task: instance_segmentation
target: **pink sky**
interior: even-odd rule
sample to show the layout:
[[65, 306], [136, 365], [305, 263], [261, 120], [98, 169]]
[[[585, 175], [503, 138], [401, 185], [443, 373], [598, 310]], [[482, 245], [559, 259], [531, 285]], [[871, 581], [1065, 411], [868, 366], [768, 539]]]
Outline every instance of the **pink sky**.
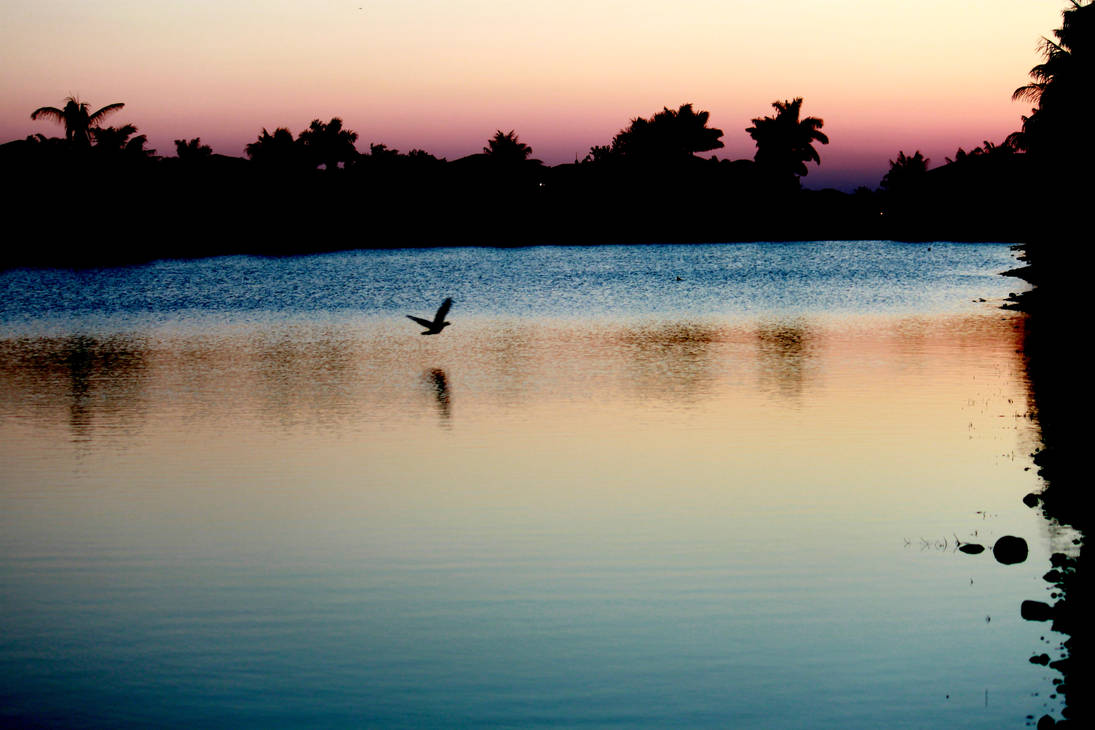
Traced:
[[29, 120], [29, 111], [76, 94], [96, 107], [121, 100], [127, 106], [111, 123], [133, 122], [161, 154], [173, 154], [173, 139], [199, 136], [221, 154], [240, 155], [263, 127], [302, 130], [311, 119], [338, 116], [360, 135], [359, 149], [378, 141], [404, 151], [417, 147], [451, 159], [478, 151], [495, 129], [515, 130], [547, 164], [567, 162], [608, 140], [632, 118], [688, 102], [711, 112], [711, 124], [724, 130], [724, 158], [752, 157], [755, 148], [743, 130], [775, 100], [803, 96], [805, 114], [821, 117], [832, 143], [820, 150], [823, 163], [804, 180], [809, 187], [876, 185], [896, 152], [920, 150], [935, 162], [988, 140], [1000, 143], [1030, 106], [1009, 100], [1037, 59], [1036, 42], [1058, 26], [1064, 3], [1057, 0], [829, 0], [787, 0], [773, 5], [749, 0], [541, 0], [522, 2], [495, 0], [149, 0], [6, 0], [0, 10], [0, 142], [34, 133], [59, 134], [59, 126]]

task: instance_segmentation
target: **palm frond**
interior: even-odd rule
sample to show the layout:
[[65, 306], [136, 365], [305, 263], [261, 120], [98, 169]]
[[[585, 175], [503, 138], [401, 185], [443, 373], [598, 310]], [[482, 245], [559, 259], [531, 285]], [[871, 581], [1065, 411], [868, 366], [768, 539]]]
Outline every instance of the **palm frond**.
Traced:
[[1037, 102], [1040, 98], [1045, 88], [1045, 83], [1031, 83], [1018, 88], [1012, 93], [1012, 101], [1022, 101]]
[[49, 106], [41, 107], [32, 112], [30, 116], [31, 120], [36, 120], [44, 118], [59, 122], [63, 121], [64, 117], [64, 113], [62, 110]]
[[1050, 57], [1056, 53], [1063, 53], [1067, 54], [1068, 50], [1058, 43], [1047, 38], [1043, 37], [1038, 44], [1038, 51], [1047, 57]]
[[[1021, 131], [1010, 133], [1005, 139], [1004, 144], [1013, 150], [1020, 151], [1024, 151], [1026, 148], [1026, 137], [1025, 133]], [[1027, 119], [1024, 116], [1024, 121]]]
[[124, 103], [112, 103], [103, 107], [88, 116], [88, 121], [89, 127], [97, 124], [107, 116], [119, 110], [125, 106]]

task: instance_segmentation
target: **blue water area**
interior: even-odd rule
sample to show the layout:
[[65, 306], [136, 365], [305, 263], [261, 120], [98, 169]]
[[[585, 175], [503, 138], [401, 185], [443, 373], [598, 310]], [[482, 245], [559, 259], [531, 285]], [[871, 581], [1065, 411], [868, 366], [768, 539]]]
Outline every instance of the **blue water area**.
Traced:
[[687, 316], [816, 313], [932, 313], [952, 310], [967, 302], [971, 292], [986, 298], [1004, 297], [1021, 283], [995, 275], [1016, 265], [1013, 252], [1002, 244], [865, 242], [798, 242], [726, 244], [516, 248], [510, 249], [466, 248], [361, 251], [289, 258], [233, 257], [191, 261], [162, 261], [139, 267], [80, 270], [19, 270], [0, 273], [0, 327], [41, 329], [55, 315], [62, 330], [76, 320], [91, 326], [110, 320], [121, 326], [207, 315], [260, 319], [272, 315], [401, 314], [407, 312], [432, 315], [432, 306], [451, 296], [463, 315], [600, 318], [641, 317], [654, 314]]
[[[233, 257], [105, 269], [0, 271], [0, 726], [44, 728], [471, 728], [562, 727], [847, 728], [1022, 727], [1027, 715], [1058, 712], [1050, 670], [1027, 661], [1057, 641], [1047, 627], [1021, 620], [1021, 601], [1044, 598], [1048, 556], [1068, 540], [1020, 500], [1040, 485], [1029, 456], [1039, 436], [1027, 413], [1021, 315], [998, 307], [1021, 283], [998, 274], [1017, 265], [1007, 244], [818, 242], [697, 245], [380, 250], [284, 258]], [[957, 539], [989, 545], [1002, 534], [1022, 535], [1030, 544], [1029, 560], [1011, 566], [957, 551]], [[452, 328], [428, 338], [404, 314], [430, 317], [445, 297], [453, 297]]]

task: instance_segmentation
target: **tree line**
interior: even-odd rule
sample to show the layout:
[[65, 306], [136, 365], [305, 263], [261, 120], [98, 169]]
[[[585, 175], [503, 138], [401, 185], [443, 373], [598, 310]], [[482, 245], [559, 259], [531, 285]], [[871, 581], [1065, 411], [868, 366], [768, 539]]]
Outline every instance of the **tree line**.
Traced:
[[106, 126], [105, 121], [125, 107], [120, 101], [95, 109], [76, 97], [32, 111], [31, 119], [60, 123], [64, 137], [37, 134], [0, 146], [0, 171], [23, 183], [8, 201], [24, 215], [49, 216], [54, 209], [121, 233], [113, 247], [87, 251], [59, 250], [68, 237], [59, 234], [42, 249], [5, 251], [4, 260], [39, 259], [52, 249], [65, 261], [238, 252], [291, 252], [353, 247], [421, 245], [862, 238], [1025, 240], [1033, 223], [1015, 217], [1051, 176], [1059, 197], [1075, 194], [1065, 180], [1077, 180], [1084, 153], [1077, 137], [1090, 105], [1091, 5], [1077, 2], [1065, 12], [1062, 28], [1041, 46], [1044, 58], [1014, 95], [1036, 104], [1017, 131], [999, 144], [988, 142], [969, 152], [961, 149], [934, 169], [920, 151], [897, 153], [877, 189], [861, 188], [851, 194], [803, 189], [802, 182], [828, 142], [822, 118], [804, 115], [802, 98], [777, 101], [745, 130], [757, 148], [752, 159], [728, 160], [709, 154], [723, 147], [723, 131], [710, 125], [710, 114], [687, 103], [633, 119], [606, 144], [592, 147], [581, 161], [545, 166], [514, 130], [496, 131], [479, 153], [450, 161], [416, 148], [404, 153], [375, 142], [359, 152], [358, 135], [339, 119], [314, 120], [295, 136], [288, 128], [263, 129], [240, 157], [217, 155], [198, 138], [175, 140], [175, 156], [158, 156], [134, 125]]
[[[142, 257], [141, 244], [151, 256], [242, 252], [281, 253], [377, 246], [468, 244], [507, 245], [646, 241], [743, 240], [760, 236], [804, 238], [825, 217], [836, 219], [821, 206], [794, 226], [775, 230], [767, 213], [778, 206], [801, 205], [802, 179], [821, 158], [816, 146], [829, 143], [820, 118], [802, 115], [802, 98], [774, 102], [773, 113], [756, 117], [745, 131], [757, 144], [754, 159], [732, 161], [703, 155], [723, 147], [723, 131], [710, 125], [710, 113], [685, 104], [633, 119], [605, 145], [592, 147], [584, 159], [563, 165], [545, 166], [514, 130], [498, 130], [477, 153], [450, 161], [416, 148], [407, 153], [376, 143], [359, 152], [357, 133], [345, 127], [341, 119], [316, 120], [295, 135], [287, 128], [263, 129], [240, 158], [217, 155], [198, 138], [175, 140], [175, 156], [158, 156], [134, 125], [107, 126], [106, 121], [125, 107], [119, 101], [94, 110], [87, 102], [71, 97], [61, 106], [35, 109], [30, 118], [60, 124], [64, 137], [37, 134], [0, 147], [0, 167], [25, 183], [17, 209], [45, 216], [54, 205], [91, 223], [126, 232], [117, 243], [90, 251], [64, 251], [64, 260]], [[79, 189], [59, 189], [48, 182], [60, 179], [96, 181]], [[43, 250], [7, 252], [9, 262], [24, 253], [40, 259]], [[136, 244], [142, 235], [154, 235], [155, 243]], [[159, 220], [168, 210], [173, 223], [167, 227]], [[49, 197], [33, 193], [53, 187]]]
[[[447, 161], [417, 148], [404, 155], [381, 144], [371, 144], [367, 153], [357, 151], [358, 133], [345, 128], [337, 116], [326, 122], [316, 119], [296, 136], [285, 126], [271, 132], [264, 128], [255, 140], [244, 147], [247, 160], [267, 172], [306, 174], [319, 169], [332, 172], [369, 164], [369, 157], [390, 162], [403, 157], [425, 164]], [[636, 117], [606, 145], [593, 147], [579, 164], [593, 166], [625, 165], [658, 169], [691, 162], [698, 154], [722, 148], [722, 130], [709, 126], [709, 111], [695, 111], [690, 103], [673, 110], [667, 107], [648, 118]], [[23, 148], [50, 147], [55, 155], [66, 155], [84, 162], [152, 162], [161, 160], [132, 123], [116, 127], [102, 126], [105, 119], [125, 107], [125, 103], [112, 103], [92, 112], [89, 103], [70, 96], [62, 107], [43, 106], [30, 113], [31, 120], [52, 120], [64, 127], [64, 138], [50, 138], [40, 133], [26, 137]], [[772, 103], [776, 114], [754, 118], [746, 131], [758, 147], [753, 161], [738, 161], [737, 167], [756, 167], [756, 176], [774, 190], [799, 188], [808, 171], [806, 164], [822, 162], [814, 144], [828, 144], [828, 137], [822, 131], [823, 119], [801, 116], [802, 98]], [[502, 173], [525, 167], [544, 167], [540, 161], [531, 158], [532, 148], [521, 141], [515, 131], [497, 131], [480, 153]], [[213, 159], [212, 149], [197, 138], [175, 141], [175, 160], [195, 165]]]

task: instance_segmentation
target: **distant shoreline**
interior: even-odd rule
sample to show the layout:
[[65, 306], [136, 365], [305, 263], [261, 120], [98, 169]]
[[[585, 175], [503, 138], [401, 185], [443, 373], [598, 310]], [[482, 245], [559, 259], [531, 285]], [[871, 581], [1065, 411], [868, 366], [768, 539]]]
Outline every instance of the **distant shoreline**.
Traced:
[[1008, 214], [1027, 207], [1032, 181], [1028, 156], [1012, 150], [972, 155], [925, 172], [912, 182], [850, 192], [802, 189], [794, 176], [774, 180], [752, 161], [728, 161], [689, 155], [663, 159], [612, 157], [547, 167], [534, 160], [477, 155], [452, 161], [376, 148], [347, 168], [306, 168], [209, 154], [198, 158], [156, 158], [67, 145], [63, 140], [18, 140], [0, 146], [0, 173], [10, 184], [4, 201], [10, 230], [34, 232], [30, 237], [10, 236], [0, 253], [0, 267], [87, 267], [235, 254], [294, 255], [340, 250], [456, 246], [608, 245], [612, 244], [854, 240], [993, 242], [1017, 243], [1028, 239], [1037, 221]]
[[[144, 265], [158, 261], [187, 261], [230, 256], [284, 257], [307, 256], [353, 251], [459, 248], [482, 248], [511, 249], [547, 246], [668, 246], [799, 243], [882, 242], [927, 244], [940, 243], [974, 244], [981, 243], [1012, 245], [1016, 242], [987, 238], [961, 240], [953, 238], [911, 239], [866, 237], [770, 238], [728, 240], [620, 241], [575, 240], [550, 242], [534, 241], [507, 243], [471, 243], [464, 241], [450, 241], [434, 243], [393, 242], [389, 245], [379, 245], [306, 249], [280, 245], [207, 247], [186, 250], [166, 249], [158, 253], [127, 249], [112, 255], [91, 257], [80, 251], [65, 250], [13, 255], [7, 251], [0, 260], [0, 271], [19, 269], [73, 269], [80, 270]], [[1026, 267], [999, 273], [1001, 275], [1027, 279]], [[1006, 307], [1017, 309], [1023, 308], [1017, 304]]]

